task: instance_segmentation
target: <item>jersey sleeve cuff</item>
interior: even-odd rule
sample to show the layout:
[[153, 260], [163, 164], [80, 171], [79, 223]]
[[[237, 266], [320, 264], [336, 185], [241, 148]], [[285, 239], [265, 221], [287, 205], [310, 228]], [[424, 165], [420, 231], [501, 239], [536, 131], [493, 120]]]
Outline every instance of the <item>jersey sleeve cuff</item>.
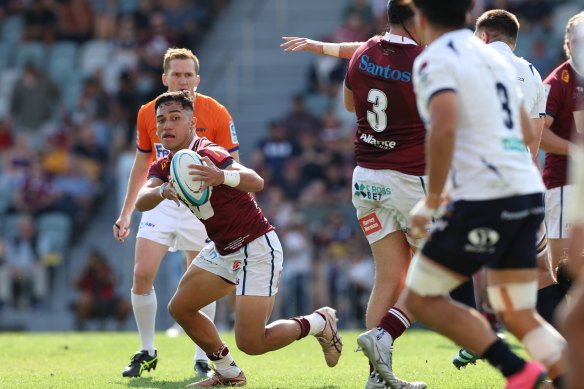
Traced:
[[164, 182], [165, 182], [167, 181], [163, 178], [159, 176], [155, 175], [152, 175], [148, 176], [147, 180], [150, 180], [152, 178], [157, 178]]
[[437, 95], [444, 92], [457, 92], [456, 89], [448, 87], [444, 87], [444, 88], [437, 89], [437, 90], [430, 94], [430, 95], [427, 101], [427, 105], [425, 106], [429, 106], [431, 100]]
[[227, 150], [230, 154], [231, 153], [235, 151], [239, 150], [240, 146], [238, 144], [237, 146]]
[[552, 112], [546, 112], [546, 115], [550, 116], [555, 119], [556, 117], [556, 115], [551, 113]]
[[152, 149], [144, 149], [140, 148], [137, 144], [136, 147], [136, 149], [143, 153], [148, 153], [152, 152]]
[[220, 169], [225, 169], [230, 166], [234, 163], [234, 160], [231, 160], [227, 162], [221, 166], [220, 165]]

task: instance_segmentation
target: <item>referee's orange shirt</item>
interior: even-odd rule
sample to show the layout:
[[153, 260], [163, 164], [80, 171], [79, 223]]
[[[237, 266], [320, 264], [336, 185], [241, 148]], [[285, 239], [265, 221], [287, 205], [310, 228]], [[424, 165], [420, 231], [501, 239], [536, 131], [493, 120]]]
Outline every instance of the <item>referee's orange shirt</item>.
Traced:
[[[235, 128], [232, 118], [226, 108], [211, 97], [197, 93], [195, 103], [194, 114], [197, 118], [196, 127], [196, 134], [200, 137], [205, 137], [212, 142], [224, 147], [227, 151], [232, 152], [239, 149], [239, 145]], [[146, 153], [151, 153], [154, 160], [161, 158], [169, 154], [168, 150], [164, 149], [156, 133], [155, 101], [154, 99], [140, 108], [137, 119], [137, 139], [136, 146], [139, 151]]]

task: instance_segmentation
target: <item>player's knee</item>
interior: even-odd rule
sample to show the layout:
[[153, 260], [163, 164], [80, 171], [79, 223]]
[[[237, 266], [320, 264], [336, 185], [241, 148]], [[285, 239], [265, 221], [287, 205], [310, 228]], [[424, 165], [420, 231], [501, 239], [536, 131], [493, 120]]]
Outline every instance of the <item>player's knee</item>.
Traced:
[[405, 300], [404, 298], [406, 309], [416, 315], [419, 310], [423, 309], [424, 303], [424, 297], [406, 288], [404, 292], [405, 294]]
[[182, 320], [183, 314], [184, 316], [184, 311], [181, 306], [183, 306], [173, 297], [168, 304], [167, 308], [168, 312], [171, 316], [176, 321], [180, 324]]
[[138, 291], [145, 290], [144, 294], [145, 293], [152, 289], [153, 283], [155, 276], [155, 272], [148, 268], [143, 266], [136, 266], [134, 270], [134, 283], [133, 290], [138, 292], [137, 294], [141, 294]]
[[266, 352], [265, 348], [262, 343], [262, 342], [252, 338], [236, 337], [236, 342], [238, 349], [246, 354], [251, 355], [260, 355]]

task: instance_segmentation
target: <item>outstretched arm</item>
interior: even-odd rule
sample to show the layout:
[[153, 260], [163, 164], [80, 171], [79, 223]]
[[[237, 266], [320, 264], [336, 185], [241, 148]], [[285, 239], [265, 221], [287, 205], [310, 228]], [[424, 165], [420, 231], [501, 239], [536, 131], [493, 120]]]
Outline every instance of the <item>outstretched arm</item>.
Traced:
[[335, 43], [323, 42], [300, 37], [281, 37], [286, 42], [280, 45], [280, 47], [284, 48], [284, 52], [303, 51], [309, 51], [318, 54], [323, 54], [347, 59], [351, 59], [354, 53], [364, 42], [355, 42]]

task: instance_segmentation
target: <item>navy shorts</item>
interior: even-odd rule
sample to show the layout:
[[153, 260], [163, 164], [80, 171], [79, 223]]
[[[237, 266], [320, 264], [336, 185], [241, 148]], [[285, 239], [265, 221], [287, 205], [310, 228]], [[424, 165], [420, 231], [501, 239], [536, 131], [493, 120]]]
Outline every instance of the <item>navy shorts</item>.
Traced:
[[536, 253], [537, 233], [544, 218], [545, 211], [542, 194], [532, 194], [485, 201], [457, 201], [449, 205], [446, 215], [434, 223], [430, 238], [422, 248], [423, 255], [457, 273], [469, 277], [484, 266], [493, 269], [521, 269], [536, 268]]

